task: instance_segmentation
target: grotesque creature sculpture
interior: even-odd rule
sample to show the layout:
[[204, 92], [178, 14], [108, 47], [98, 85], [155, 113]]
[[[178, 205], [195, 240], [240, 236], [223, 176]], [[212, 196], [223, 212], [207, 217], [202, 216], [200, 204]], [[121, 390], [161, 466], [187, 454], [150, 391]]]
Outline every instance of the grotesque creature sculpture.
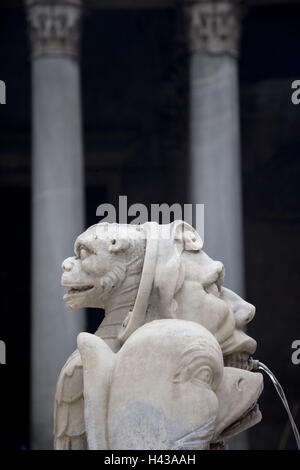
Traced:
[[[183, 319], [201, 324], [213, 334], [221, 347], [225, 365], [247, 369], [249, 357], [255, 352], [256, 342], [240, 329], [251, 320], [255, 313], [255, 308], [230, 290], [223, 287], [224, 269], [222, 263], [212, 260], [202, 249], [202, 241], [198, 233], [186, 222], [176, 221], [168, 225], [160, 225], [150, 222], [140, 226], [100, 223], [91, 227], [78, 237], [75, 243], [75, 256], [67, 259], [63, 263], [62, 285], [69, 289], [64, 298], [68, 311], [88, 307], [105, 308], [105, 317], [95, 334], [104, 340], [113, 352], [117, 352], [135, 330], [144, 324], [159, 319]], [[83, 449], [87, 447], [84, 416], [83, 377], [81, 357], [77, 349], [68, 360], [62, 370], [58, 381], [55, 402], [55, 421], [54, 432], [56, 449]]]
[[133, 449], [153, 450], [208, 449], [215, 446], [226, 437], [233, 435], [256, 424], [262, 418], [256, 402], [262, 390], [262, 375], [236, 368], [223, 367], [223, 358], [221, 349], [215, 337], [204, 327], [191, 321], [169, 319], [153, 321], [137, 329], [128, 339], [118, 353], [113, 353], [103, 340], [87, 333], [81, 333], [78, 338], [78, 345], [83, 365], [85, 414], [88, 444], [90, 449], [120, 450]]

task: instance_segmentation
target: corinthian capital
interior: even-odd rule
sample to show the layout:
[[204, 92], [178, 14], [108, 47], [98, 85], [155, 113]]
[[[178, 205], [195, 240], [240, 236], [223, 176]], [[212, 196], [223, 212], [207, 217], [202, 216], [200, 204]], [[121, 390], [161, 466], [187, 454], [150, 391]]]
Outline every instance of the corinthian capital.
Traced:
[[33, 57], [37, 57], [47, 55], [65, 55], [74, 57], [78, 56], [81, 24], [81, 0], [26, 0], [27, 14], [31, 47]]
[[212, 54], [222, 54], [226, 53], [237, 57], [239, 49], [240, 27], [240, 9], [237, 0], [200, 0], [183, 8], [190, 52], [202, 51]]

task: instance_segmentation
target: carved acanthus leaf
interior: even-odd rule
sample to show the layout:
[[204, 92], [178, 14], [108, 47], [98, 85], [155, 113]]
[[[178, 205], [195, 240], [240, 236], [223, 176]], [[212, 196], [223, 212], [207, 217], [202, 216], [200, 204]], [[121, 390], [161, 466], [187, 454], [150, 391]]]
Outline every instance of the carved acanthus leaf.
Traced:
[[29, 33], [32, 53], [33, 57], [45, 55], [65, 55], [77, 57], [79, 48], [80, 34], [81, 10], [81, 4], [80, 0], [64, 0], [60, 1], [40, 0], [27, 0], [27, 16], [29, 28]]
[[213, 1], [204, 0], [183, 8], [185, 17], [189, 48], [191, 52], [201, 51], [213, 54], [221, 54], [226, 53], [234, 56], [238, 56], [240, 33], [240, 9], [237, 1]]

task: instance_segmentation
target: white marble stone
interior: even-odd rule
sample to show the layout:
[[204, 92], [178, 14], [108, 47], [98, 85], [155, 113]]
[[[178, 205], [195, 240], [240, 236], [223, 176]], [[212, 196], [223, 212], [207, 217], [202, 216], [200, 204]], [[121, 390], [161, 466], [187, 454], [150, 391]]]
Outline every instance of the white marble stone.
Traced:
[[222, 351], [215, 337], [205, 327], [190, 321], [169, 319], [153, 321], [137, 329], [128, 339], [118, 353], [113, 353], [103, 340], [87, 333], [81, 333], [78, 338], [78, 345], [83, 364], [85, 410], [84, 414], [89, 449], [96, 450], [102, 449], [171, 450], [193, 449], [206, 450], [222, 442], [224, 438], [232, 436], [252, 426], [260, 421], [261, 415], [257, 404], [257, 400], [263, 388], [262, 374], [229, 367], [223, 367]]

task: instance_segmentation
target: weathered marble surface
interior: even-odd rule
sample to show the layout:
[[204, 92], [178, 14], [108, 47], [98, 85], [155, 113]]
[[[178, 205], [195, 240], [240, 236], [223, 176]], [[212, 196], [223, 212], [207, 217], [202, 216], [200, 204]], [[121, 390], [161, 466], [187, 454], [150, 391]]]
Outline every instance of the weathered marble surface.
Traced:
[[[75, 245], [75, 256], [65, 260], [63, 264], [62, 284], [69, 289], [64, 299], [69, 310], [74, 310], [85, 307], [103, 307], [107, 315], [95, 334], [103, 339], [113, 352], [118, 352], [122, 344], [126, 346], [128, 340], [134, 332], [143, 325], [158, 319], [184, 319], [200, 324], [213, 334], [220, 346], [226, 366], [248, 369], [248, 359], [256, 350], [256, 341], [244, 333], [241, 328], [252, 319], [256, 309], [237, 295], [223, 286], [224, 276], [224, 266], [219, 262], [212, 260], [202, 249], [202, 240], [196, 231], [185, 222], [176, 221], [166, 226], [150, 223], [139, 226], [101, 223], [91, 227], [77, 238]], [[55, 449], [73, 448], [86, 448], [82, 364], [79, 352], [75, 351], [62, 370], [58, 382], [55, 403]]]
[[211, 442], [215, 447], [225, 437], [232, 436], [252, 426], [261, 420], [261, 414], [256, 403], [263, 386], [262, 374], [229, 367], [223, 367], [222, 351], [215, 337], [203, 326], [190, 321], [168, 319], [153, 321], [141, 327], [132, 334], [117, 354], [113, 353], [103, 340], [87, 333], [81, 333], [78, 338], [78, 345], [83, 364], [84, 380], [85, 418], [89, 449], [120, 449], [147, 449], [170, 450], [190, 449], [209, 450]]

